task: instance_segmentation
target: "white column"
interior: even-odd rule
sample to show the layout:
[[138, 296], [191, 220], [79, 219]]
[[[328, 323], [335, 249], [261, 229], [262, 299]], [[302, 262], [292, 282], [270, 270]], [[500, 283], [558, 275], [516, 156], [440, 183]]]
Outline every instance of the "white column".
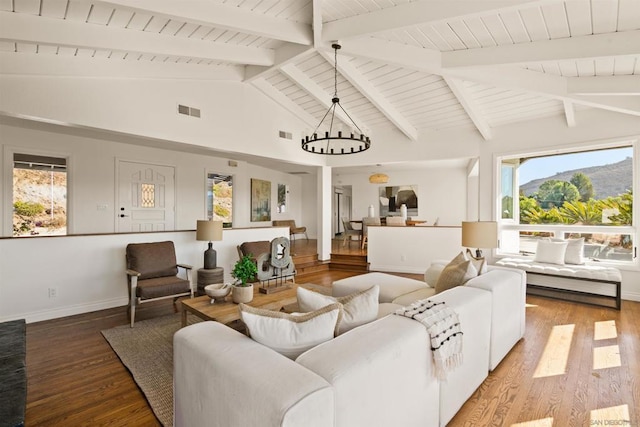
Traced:
[[317, 204], [317, 247], [319, 260], [329, 260], [331, 252], [332, 216], [332, 180], [331, 167], [325, 166], [319, 166], [317, 176], [317, 195], [318, 199]]

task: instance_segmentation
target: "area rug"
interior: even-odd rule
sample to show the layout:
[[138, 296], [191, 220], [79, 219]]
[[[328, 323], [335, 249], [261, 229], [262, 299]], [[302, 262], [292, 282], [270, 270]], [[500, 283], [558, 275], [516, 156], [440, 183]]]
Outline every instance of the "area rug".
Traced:
[[27, 381], [25, 357], [26, 353], [26, 327], [24, 319], [0, 323], [0, 426], [23, 426], [25, 414]]
[[[103, 335], [123, 363], [131, 373], [135, 381], [142, 391], [157, 418], [164, 427], [173, 427], [173, 334], [181, 328], [181, 314], [176, 314], [137, 322], [134, 328], [125, 325], [102, 331]], [[194, 315], [188, 318], [193, 322], [197, 321]]]

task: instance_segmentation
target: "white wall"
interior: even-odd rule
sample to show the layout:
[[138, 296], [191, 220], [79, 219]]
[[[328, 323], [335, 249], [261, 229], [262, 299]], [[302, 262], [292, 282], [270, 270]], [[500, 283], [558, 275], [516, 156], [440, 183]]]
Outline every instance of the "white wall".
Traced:
[[305, 226], [307, 229], [307, 234], [309, 238], [316, 239], [318, 234], [317, 221], [318, 216], [324, 213], [318, 212], [317, 205], [317, 193], [316, 189], [317, 185], [317, 180], [316, 175], [309, 174], [305, 175], [301, 175], [302, 180], [301, 195], [301, 217], [302, 219], [299, 226]]
[[[194, 231], [99, 235], [0, 239], [0, 321], [25, 318], [28, 323], [126, 305], [128, 301], [125, 256], [125, 248], [128, 243], [152, 242], [171, 240], [175, 244], [177, 261], [194, 266], [192, 282], [195, 287], [197, 280], [197, 269], [203, 266], [204, 251], [208, 243], [196, 241]], [[265, 228], [223, 230], [223, 240], [213, 243], [217, 253], [217, 265], [224, 268], [225, 281], [231, 281], [230, 272], [238, 258], [236, 246], [244, 241], [269, 240], [281, 236], [288, 236], [288, 227], [271, 227]], [[48, 288], [55, 288], [58, 295], [54, 298], [48, 298]]]
[[[91, 233], [109, 233], [115, 231], [116, 204], [115, 183], [115, 169], [116, 159], [139, 161], [174, 166], [176, 170], [176, 230], [190, 230], [195, 228], [196, 220], [206, 218], [205, 201], [205, 171], [232, 174], [234, 178], [234, 227], [250, 227], [270, 225], [270, 222], [250, 222], [250, 179], [255, 178], [271, 181], [271, 196], [272, 219], [294, 219], [301, 222], [302, 214], [302, 180], [299, 176], [268, 169], [240, 161], [237, 167], [228, 166], [228, 158], [223, 158], [141, 146], [100, 139], [77, 136], [57, 132], [29, 129], [0, 124], [0, 146], [6, 158], [0, 165], [4, 196], [0, 200], [4, 215], [2, 236], [11, 236], [11, 176], [12, 160], [8, 153], [9, 149], [41, 151], [55, 155], [70, 156], [70, 171], [69, 214], [71, 218], [70, 234]], [[289, 210], [282, 215], [276, 212], [278, 183], [289, 185]], [[107, 210], [98, 210], [96, 205], [107, 205]], [[123, 142], [127, 142], [127, 137], [122, 137]]]
[[374, 226], [368, 228], [368, 260], [371, 270], [423, 274], [434, 260], [452, 260], [461, 250], [461, 227], [408, 226], [404, 227]]
[[388, 171], [389, 179], [388, 184], [371, 184], [368, 180], [370, 173], [348, 174], [341, 173], [333, 176], [333, 185], [350, 185], [352, 192], [352, 218], [357, 219], [368, 216], [368, 206], [373, 204], [377, 217], [380, 213], [379, 206], [379, 187], [386, 186], [417, 185], [418, 214], [416, 219], [426, 220], [430, 225], [439, 217], [439, 225], [446, 225], [459, 226], [462, 221], [466, 219], [467, 183], [467, 176], [466, 167], [446, 168], [431, 167], [417, 170]]

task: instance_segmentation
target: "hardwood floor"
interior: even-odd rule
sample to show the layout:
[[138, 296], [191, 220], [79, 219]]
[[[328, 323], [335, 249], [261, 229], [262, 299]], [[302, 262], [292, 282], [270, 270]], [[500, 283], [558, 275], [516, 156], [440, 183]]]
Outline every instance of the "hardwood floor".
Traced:
[[[536, 297], [528, 297], [526, 335], [466, 403], [449, 426], [569, 426], [614, 425], [605, 423], [597, 424], [597, 420], [621, 420], [622, 415], [632, 423], [615, 425], [640, 426], [640, 303], [623, 301], [622, 311]], [[132, 378], [99, 332], [104, 329], [127, 324], [126, 311], [123, 307], [27, 325], [27, 353], [28, 395], [26, 426], [155, 426], [159, 424]], [[335, 280], [359, 273], [330, 270], [305, 276], [299, 283], [314, 283], [328, 286]], [[161, 301], [141, 307], [135, 317], [140, 320], [172, 313], [171, 303]], [[545, 369], [555, 375], [534, 377]], [[536, 425], [524, 423], [542, 419]], [[566, 362], [560, 358], [560, 354], [567, 354]], [[620, 366], [616, 366], [618, 348]], [[596, 421], [591, 420], [591, 413], [598, 417]]]

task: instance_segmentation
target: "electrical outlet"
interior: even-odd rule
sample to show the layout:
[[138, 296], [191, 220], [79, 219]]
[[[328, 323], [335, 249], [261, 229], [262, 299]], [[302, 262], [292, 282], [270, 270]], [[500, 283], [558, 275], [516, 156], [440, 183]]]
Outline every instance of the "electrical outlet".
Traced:
[[56, 298], [57, 296], [57, 288], [48, 288], [48, 294], [49, 298]]
[[400, 259], [402, 262], [406, 261], [406, 259], [405, 255], [401, 255], [400, 258]]

